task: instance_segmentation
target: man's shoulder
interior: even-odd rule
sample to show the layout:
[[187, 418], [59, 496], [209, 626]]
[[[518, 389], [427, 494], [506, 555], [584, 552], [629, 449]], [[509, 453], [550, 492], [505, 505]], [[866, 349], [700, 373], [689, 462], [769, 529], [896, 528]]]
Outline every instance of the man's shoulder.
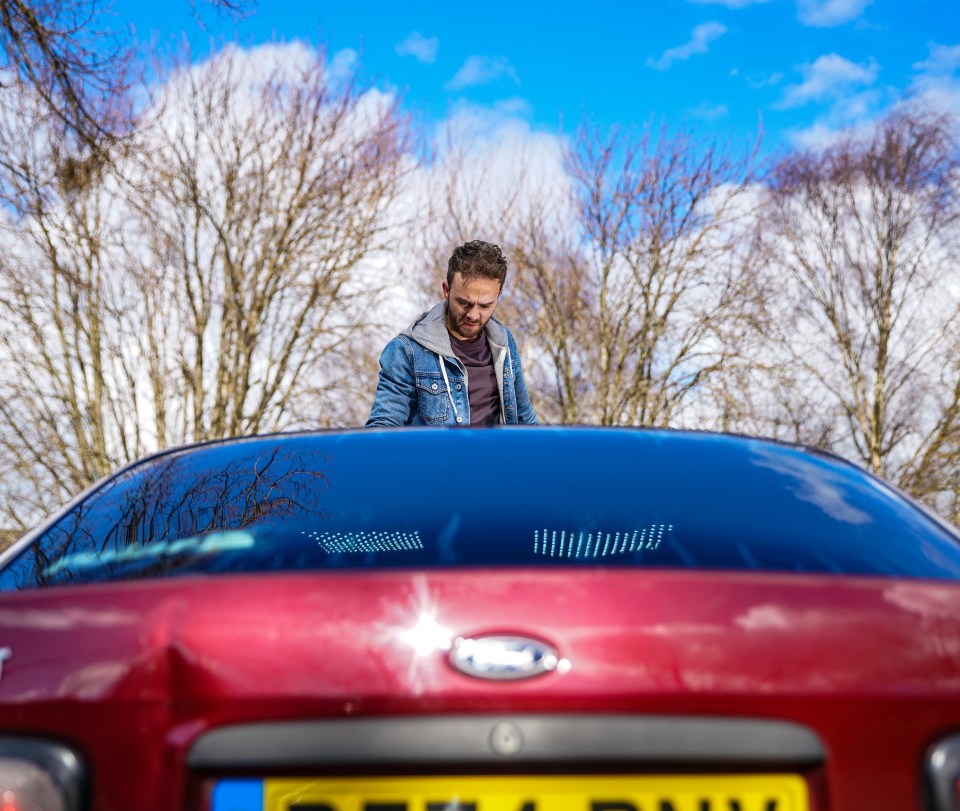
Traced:
[[[423, 362], [426, 357], [435, 358], [436, 354], [450, 355], [452, 351], [449, 347], [449, 339], [445, 346], [438, 340], [436, 330], [424, 329], [421, 320], [419, 319], [409, 327], [387, 342], [381, 356], [381, 364], [386, 363], [391, 365], [405, 363], [415, 366]], [[440, 336], [446, 338], [445, 330]]]
[[445, 317], [445, 306], [442, 302], [422, 313], [397, 337], [403, 337], [430, 352], [447, 355], [451, 353]]
[[404, 356], [409, 357], [411, 353], [409, 345], [409, 338], [401, 333], [388, 341], [382, 350], [380, 362], [382, 366], [386, 363], [393, 363], [400, 357]]

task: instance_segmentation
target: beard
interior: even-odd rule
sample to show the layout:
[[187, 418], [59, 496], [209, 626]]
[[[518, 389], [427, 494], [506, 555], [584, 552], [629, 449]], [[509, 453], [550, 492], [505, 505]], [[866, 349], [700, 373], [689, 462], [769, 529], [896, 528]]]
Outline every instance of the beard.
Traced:
[[447, 324], [449, 329], [456, 336], [462, 339], [471, 340], [478, 337], [483, 327], [483, 321], [476, 321], [472, 323], [465, 316], [455, 317], [448, 307], [447, 312]]

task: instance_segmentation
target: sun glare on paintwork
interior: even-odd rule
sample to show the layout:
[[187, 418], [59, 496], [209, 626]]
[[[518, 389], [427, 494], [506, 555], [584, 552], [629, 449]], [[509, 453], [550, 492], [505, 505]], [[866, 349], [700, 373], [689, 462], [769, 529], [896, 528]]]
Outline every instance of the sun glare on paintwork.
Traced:
[[439, 650], [446, 651], [450, 649], [452, 644], [453, 634], [450, 629], [439, 624], [432, 613], [422, 612], [419, 616], [417, 623], [411, 628], [401, 633], [399, 637], [403, 642], [411, 646], [418, 656], [427, 656]]

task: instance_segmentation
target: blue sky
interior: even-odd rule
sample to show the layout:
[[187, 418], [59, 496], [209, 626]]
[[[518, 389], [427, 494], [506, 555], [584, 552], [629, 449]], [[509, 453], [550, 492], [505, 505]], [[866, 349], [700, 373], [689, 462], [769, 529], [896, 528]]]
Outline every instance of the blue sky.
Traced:
[[324, 45], [341, 59], [357, 59], [364, 75], [380, 87], [401, 91], [407, 110], [434, 123], [467, 106], [489, 109], [491, 116], [518, 116], [536, 130], [571, 133], [585, 115], [602, 126], [668, 123], [744, 144], [755, 138], [762, 120], [765, 151], [821, 140], [839, 129], [868, 122], [905, 97], [924, 94], [938, 106], [960, 114], [960, 0], [637, 0], [633, 2], [487, 2], [482, 4], [261, 0], [249, 17], [238, 22], [200, 9], [207, 31], [198, 25], [188, 0], [148, 3], [143, 0], [116, 0], [112, 8], [116, 26], [133, 25], [137, 38], [164, 50], [185, 33], [199, 57], [209, 54], [211, 45], [233, 40], [242, 45], [298, 40]]

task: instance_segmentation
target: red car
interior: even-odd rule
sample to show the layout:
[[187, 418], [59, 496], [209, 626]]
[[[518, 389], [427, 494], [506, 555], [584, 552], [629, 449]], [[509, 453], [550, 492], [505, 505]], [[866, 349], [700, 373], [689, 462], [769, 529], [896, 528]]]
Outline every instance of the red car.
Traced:
[[560, 811], [957, 811], [960, 766], [960, 541], [956, 532], [880, 481], [836, 457], [770, 441], [667, 430], [540, 428], [373, 430], [256, 437], [173, 450], [132, 465], [84, 494], [0, 557], [0, 810], [116, 811]]

